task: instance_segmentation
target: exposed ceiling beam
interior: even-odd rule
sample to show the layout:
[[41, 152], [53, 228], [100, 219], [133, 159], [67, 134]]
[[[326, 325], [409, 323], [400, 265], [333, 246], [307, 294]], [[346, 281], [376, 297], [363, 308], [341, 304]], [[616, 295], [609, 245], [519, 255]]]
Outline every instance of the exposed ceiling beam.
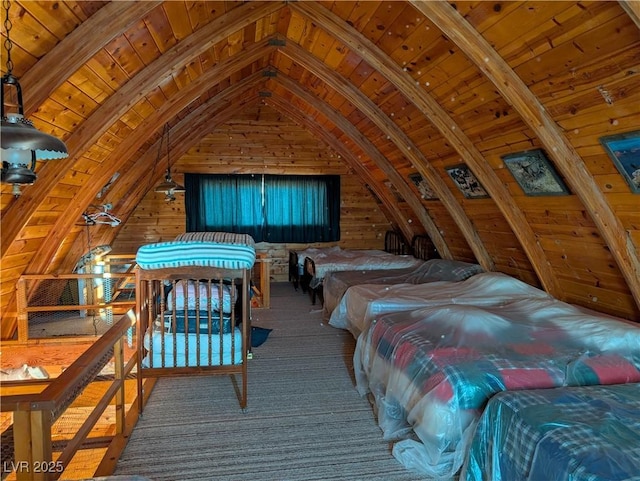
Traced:
[[[415, 196], [408, 186], [402, 184], [395, 186], [395, 182], [399, 176], [395, 169], [370, 141], [350, 122], [341, 114], [303, 88], [293, 80], [279, 72], [275, 79], [276, 83], [308, 105], [310, 105], [339, 129], [357, 145], [376, 165], [380, 170], [384, 172], [400, 193], [410, 205], [415, 204], [416, 200]], [[404, 235], [410, 240], [411, 236], [410, 222], [396, 209], [397, 214], [395, 217]], [[427, 232], [435, 230], [434, 234], [441, 238], [431, 218], [418, 213], [421, 222]], [[393, 200], [387, 195], [379, 197], [390, 211], [394, 211], [392, 206]], [[437, 243], [434, 239], [436, 246], [442, 245], [446, 256], [449, 252], [444, 239]], [[349, 150], [345, 147], [341, 151]]]
[[[96, 236], [99, 240], [99, 244], [111, 244], [114, 239], [140, 201], [147, 193], [151, 186], [155, 186], [164, 174], [164, 169], [157, 169], [156, 160], [161, 166], [165, 163], [166, 151], [161, 152], [159, 156], [154, 154], [158, 152], [162, 136], [128, 169], [123, 172], [106, 195], [106, 199], [112, 199], [113, 209], [121, 218], [122, 224], [115, 228], [108, 226], [96, 226]], [[232, 115], [240, 110], [230, 103], [232, 99], [243, 99], [261, 83], [266, 82], [261, 71], [255, 73], [228, 87], [209, 99], [194, 111], [205, 117], [211, 112], [222, 109], [228, 115]], [[203, 129], [200, 124], [206, 123], [206, 120], [199, 120], [197, 125], [193, 126], [187, 138], [183, 137], [178, 125], [183, 125], [183, 118], [172, 130], [170, 150], [174, 159], [180, 158], [176, 153], [180, 154], [180, 149], [185, 145], [189, 147], [200, 141]], [[73, 247], [56, 270], [60, 272], [67, 272], [85, 252], [82, 245], [76, 240]], [[163, 117], [174, 117], [174, 111], [183, 106], [184, 98], [177, 106], [172, 103], [169, 109], [163, 113]], [[222, 112], [217, 112], [211, 121], [215, 127], [222, 117]], [[140, 182], [140, 178], [149, 178], [149, 182]], [[189, 98], [189, 93], [181, 91], [185, 98]], [[248, 102], [244, 102], [238, 105], [246, 106]], [[191, 114], [186, 119], [194, 119]], [[208, 82], [206, 77], [203, 81]]]
[[[169, 149], [173, 158], [178, 159], [203, 138], [243, 109], [260, 99], [258, 92], [260, 83], [264, 81], [262, 73], [258, 72], [229, 87], [204, 103], [173, 126], [171, 132]], [[98, 232], [94, 232], [95, 245], [111, 244], [143, 198], [153, 189], [149, 186], [155, 186], [164, 174], [163, 169], [154, 169], [160, 142], [163, 140], [159, 138], [133, 165], [129, 170], [123, 173], [113, 187], [110, 194], [113, 199], [121, 199], [112, 207], [115, 213], [123, 212], [121, 225], [117, 227], [102, 225], [92, 226]], [[58, 272], [69, 272], [87, 249], [78, 237], [74, 245], [58, 268]], [[164, 148], [158, 164], [162, 165], [166, 157]], [[151, 182], [140, 182], [146, 175]], [[209, 113], [219, 109], [215, 114]], [[154, 166], [150, 173], [150, 165]]]
[[[20, 82], [25, 86], [24, 103], [25, 116], [29, 117], [39, 106], [43, 104], [54, 91], [68, 79], [70, 75], [78, 70], [102, 48], [114, 39], [120, 36], [162, 2], [157, 0], [149, 0], [141, 2], [109, 2], [100, 9], [88, 19], [73, 30], [21, 77]], [[60, 75], [61, 71], [68, 75]]]
[[410, 242], [414, 231], [409, 227], [409, 223], [400, 210], [394, 207], [395, 203], [393, 194], [380, 183], [375, 180], [369, 170], [365, 168], [356, 156], [333, 134], [306, 115], [299, 109], [295, 108], [292, 104], [275, 93], [272, 97], [265, 99], [265, 103], [275, 108], [298, 124], [307, 129], [339, 154], [345, 161], [359, 176], [363, 180], [363, 184], [368, 185], [382, 203], [382, 209], [386, 217], [396, 224], [406, 239]]
[[[247, 91], [256, 88], [256, 79], [263, 81], [262, 76], [255, 76], [242, 83], [243, 88], [229, 88], [222, 107], [220, 95], [213, 97], [183, 118], [174, 128], [171, 140], [171, 146], [176, 157], [183, 155], [191, 145], [198, 142], [202, 136], [207, 134], [219, 123], [226, 121], [233, 114], [258, 98], [257, 94], [247, 95]], [[63, 229], [72, 230], [75, 223], [79, 220], [81, 212], [85, 209], [89, 202], [77, 204], [73, 212], [68, 212], [60, 218], [67, 220], [59, 227], [60, 221], [55, 226]], [[15, 316], [5, 313], [2, 318], [2, 338], [12, 337], [17, 325]], [[151, 149], [150, 147], [137, 162], [143, 166], [155, 165], [155, 159], [160, 138]], [[49, 256], [50, 263], [57, 251], [61, 246], [61, 242], [47, 250], [40, 249], [42, 255]], [[137, 183], [144, 186], [141, 190], [147, 191], [154, 183], [141, 183]], [[69, 265], [71, 257], [67, 256], [65, 266], [74, 265], [78, 258]], [[37, 265], [33, 268], [46, 269], [46, 265]], [[160, 119], [157, 123], [164, 125]], [[12, 298], [11, 305], [16, 301]], [[35, 259], [40, 258], [37, 253]]]
[[124, 162], [137, 152], [138, 148], [149, 138], [149, 132], [156, 132], [162, 126], [190, 103], [202, 92], [226, 79], [230, 74], [247, 66], [268, 54], [275, 48], [266, 41], [257, 43], [217, 64], [182, 91], [170, 102], [165, 103], [163, 107], [157, 110], [132, 132], [103, 162], [106, 167], [92, 176], [92, 186], [87, 186], [79, 191], [49, 231], [46, 241], [42, 243], [30, 262], [26, 271], [42, 273], [47, 272], [58, 246], [62, 241], [75, 221], [86, 207], [93, 200], [100, 189], [112, 176]]
[[640, 307], [640, 258], [630, 236], [600, 190], [584, 162], [539, 100], [507, 63], [475, 29], [450, 5], [445, 1], [420, 2], [411, 0], [416, 9], [426, 16], [469, 57], [483, 73], [495, 86], [508, 103], [513, 106], [523, 120], [536, 135], [575, 194], [579, 197], [607, 245], [625, 279], [637, 305]]
[[619, 0], [619, 4], [639, 29], [640, 29], [640, 1], [636, 0]]
[[276, 77], [270, 80], [276, 82], [311, 105], [340, 129], [358, 145], [376, 164], [387, 176], [391, 182], [412, 209], [431, 238], [441, 256], [446, 259], [451, 259], [452, 255], [442, 235], [417, 196], [407, 183], [383, 154], [381, 154], [374, 144], [351, 123], [337, 111], [313, 95], [287, 76], [279, 72]]
[[[194, 57], [239, 30], [276, 11], [283, 6], [283, 2], [248, 2], [233, 9], [185, 38], [148, 65], [120, 88], [102, 104], [65, 140], [70, 154], [68, 158], [52, 162], [46, 162], [40, 171], [37, 186], [25, 189], [22, 195], [10, 203], [3, 214], [3, 228], [0, 234], [0, 246], [1, 258], [6, 254], [6, 250], [13, 242], [52, 190], [73, 167], [80, 157], [96, 143], [106, 130], [146, 95], [159, 85], [161, 80], [184, 67]], [[109, 26], [109, 21], [102, 18], [95, 22], [90, 19], [85, 23], [89, 22], [91, 30], [100, 31]], [[63, 61], [65, 52], [61, 52], [56, 49], [50, 61], [47, 55], [47, 62], [54, 64]]]
[[289, 8], [308, 18], [316, 25], [325, 30], [359, 56], [393, 84], [404, 96], [421, 110], [429, 121], [435, 126], [471, 169], [494, 201], [520, 243], [545, 290], [550, 294], [560, 299], [564, 297], [546, 254], [535, 238], [535, 234], [526, 219], [522, 211], [518, 208], [508, 190], [502, 183], [481, 153], [442, 107], [421, 87], [416, 85], [415, 80], [372, 42], [354, 28], [320, 4], [315, 2], [294, 2], [289, 4]]
[[428, 161], [413, 142], [377, 105], [346, 79], [318, 59], [312, 54], [293, 42], [286, 42], [285, 47], [279, 47], [277, 50], [318, 77], [348, 100], [371, 120], [397, 147], [428, 182], [446, 208], [468, 243], [478, 262], [487, 272], [496, 269], [493, 261], [474, 227], [454, 195], [446, 185], [436, 170]]

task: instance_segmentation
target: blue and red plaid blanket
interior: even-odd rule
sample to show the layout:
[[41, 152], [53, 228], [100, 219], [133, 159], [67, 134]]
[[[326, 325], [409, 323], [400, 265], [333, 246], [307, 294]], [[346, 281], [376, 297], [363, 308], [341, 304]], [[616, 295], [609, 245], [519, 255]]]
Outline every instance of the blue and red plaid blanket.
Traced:
[[360, 393], [372, 391], [378, 406], [378, 420], [387, 438], [403, 437], [411, 429], [424, 445], [430, 462], [439, 463], [447, 453], [456, 453], [457, 465], [451, 466], [451, 476], [459, 469], [467, 438], [490, 398], [497, 393], [504, 391], [570, 386], [601, 385], [640, 382], [640, 329], [621, 326], [626, 341], [623, 346], [638, 345], [638, 350], [628, 349], [600, 351], [584, 339], [581, 333], [552, 321], [531, 318], [513, 319], [515, 310], [448, 305], [408, 312], [386, 314], [377, 319], [359, 339], [354, 362]]

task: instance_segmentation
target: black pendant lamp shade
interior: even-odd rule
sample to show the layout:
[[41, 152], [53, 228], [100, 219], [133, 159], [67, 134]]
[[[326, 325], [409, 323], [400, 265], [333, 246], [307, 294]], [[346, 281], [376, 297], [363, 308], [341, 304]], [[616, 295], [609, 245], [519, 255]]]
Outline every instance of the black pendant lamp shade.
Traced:
[[[16, 196], [20, 195], [20, 185], [33, 184], [37, 177], [35, 173], [36, 160], [52, 160], [68, 157], [68, 151], [66, 145], [59, 139], [53, 136], [42, 132], [35, 128], [30, 120], [24, 118], [24, 111], [22, 90], [18, 80], [12, 73], [11, 49], [12, 45], [9, 35], [12, 26], [9, 16], [10, 1], [4, 0], [3, 5], [5, 12], [4, 26], [6, 31], [7, 63], [7, 72], [2, 78], [2, 86], [0, 102], [1, 108], [0, 137], [0, 158], [2, 162], [1, 175], [0, 179], [2, 183], [13, 184], [13, 192]], [[15, 88], [15, 98], [17, 102], [17, 112], [5, 113], [5, 101], [9, 99], [5, 94], [5, 89]]]

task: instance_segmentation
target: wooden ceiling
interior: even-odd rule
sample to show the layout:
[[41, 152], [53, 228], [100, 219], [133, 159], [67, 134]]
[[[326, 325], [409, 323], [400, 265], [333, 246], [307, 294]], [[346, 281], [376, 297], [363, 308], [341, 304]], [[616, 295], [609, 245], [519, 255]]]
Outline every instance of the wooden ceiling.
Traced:
[[[485, 268], [506, 271], [509, 254], [495, 252], [491, 245], [503, 229], [515, 238], [513, 252], [521, 251], [537, 283], [555, 296], [599, 309], [598, 296], [609, 299], [602, 310], [634, 319], [640, 313], [640, 204], [599, 143], [600, 136], [632, 131], [640, 126], [640, 9], [637, 2], [379, 1], [278, 2], [176, 1], [105, 2], [95, 1], [13, 1], [10, 10], [13, 71], [23, 87], [25, 114], [40, 129], [64, 139], [70, 151], [68, 159], [37, 163], [38, 181], [16, 198], [6, 184], [1, 189], [2, 309], [7, 311], [17, 278], [24, 273], [56, 272], [74, 260], [67, 259], [81, 231], [77, 220], [117, 171], [120, 175], [107, 191], [120, 217], [125, 221], [147, 192], [164, 174], [165, 156], [158, 163], [158, 146], [165, 123], [171, 127], [171, 158], [176, 160], [226, 122], [258, 104], [276, 110], [318, 137], [367, 183], [382, 201], [394, 225], [408, 237], [415, 233], [414, 222], [430, 235], [443, 257], [456, 257], [442, 225], [453, 222], [475, 257]], [[505, 167], [502, 155], [542, 147], [571, 192], [563, 197], [527, 197]], [[461, 163], [467, 164], [491, 198], [474, 200], [464, 198], [443, 169]], [[439, 200], [423, 200], [407, 176], [418, 172], [429, 184]], [[389, 182], [411, 207], [412, 219], [395, 207]], [[581, 300], [580, 284], [593, 288]], [[219, 172], [230, 172], [228, 164], [219, 163]]]

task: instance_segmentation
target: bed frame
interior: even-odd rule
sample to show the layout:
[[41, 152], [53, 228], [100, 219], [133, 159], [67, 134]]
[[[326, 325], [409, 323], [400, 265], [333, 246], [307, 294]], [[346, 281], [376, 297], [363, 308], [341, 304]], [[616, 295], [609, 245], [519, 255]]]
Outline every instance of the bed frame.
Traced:
[[384, 250], [387, 252], [398, 255], [406, 255], [410, 253], [410, 249], [405, 241], [403, 236], [399, 233], [395, 231], [387, 231], [385, 234], [385, 239]]
[[[144, 377], [155, 377], [200, 374], [217, 374], [230, 375], [238, 396], [240, 407], [244, 410], [247, 405], [247, 361], [250, 357], [250, 269], [226, 269], [198, 266], [152, 269], [138, 268], [136, 275], [137, 299], [137, 338], [140, 363], [138, 374], [138, 385], [141, 390]], [[165, 286], [169, 285], [175, 293], [177, 284], [191, 279], [196, 285], [194, 302], [198, 312], [207, 306], [215, 296], [219, 297], [219, 305], [223, 306], [223, 285], [230, 286], [231, 315], [226, 317], [220, 312], [209, 309], [206, 316], [198, 314], [193, 327], [187, 325], [189, 317], [185, 306], [182, 320], [177, 317], [176, 300], [177, 295], [172, 297], [172, 305], [165, 305]], [[230, 326], [230, 334], [220, 334], [221, 328]], [[237, 387], [236, 374], [241, 376], [241, 388]], [[205, 288], [206, 298], [201, 300], [201, 287]], [[183, 333], [177, 333], [180, 321]]]
[[[414, 257], [422, 260], [439, 259], [440, 256], [429, 236], [425, 235], [415, 235], [412, 240], [411, 245], [407, 246], [401, 234], [394, 231], [387, 231], [385, 235], [385, 241], [384, 250], [395, 255], [406, 255], [410, 252]], [[313, 288], [309, 285], [315, 274], [315, 264], [312, 258], [305, 258], [303, 272], [301, 276], [298, 271], [298, 253], [292, 250], [289, 253], [289, 280], [293, 283], [295, 290], [300, 286], [303, 293], [309, 292], [312, 304], [314, 306], [318, 297], [323, 304], [323, 299], [322, 286]]]
[[413, 237], [411, 244], [411, 252], [413, 256], [419, 259], [426, 260], [435, 259], [439, 259], [440, 256], [432, 241], [429, 236], [425, 235], [417, 235]]
[[[289, 260], [288, 264], [289, 280], [293, 285], [296, 292], [299, 286], [304, 294], [310, 291], [309, 284], [312, 277], [309, 273], [316, 270], [309, 271], [305, 265], [301, 276], [298, 267], [298, 253], [294, 250], [289, 250]], [[413, 249], [408, 245], [401, 234], [395, 231], [387, 231], [385, 234], [384, 251], [397, 255], [406, 255], [411, 253]]]
[[293, 285], [295, 290], [297, 291], [300, 284], [300, 275], [298, 269], [298, 255], [296, 251], [290, 249], [289, 254], [288, 268], [289, 276], [289, 280]]

